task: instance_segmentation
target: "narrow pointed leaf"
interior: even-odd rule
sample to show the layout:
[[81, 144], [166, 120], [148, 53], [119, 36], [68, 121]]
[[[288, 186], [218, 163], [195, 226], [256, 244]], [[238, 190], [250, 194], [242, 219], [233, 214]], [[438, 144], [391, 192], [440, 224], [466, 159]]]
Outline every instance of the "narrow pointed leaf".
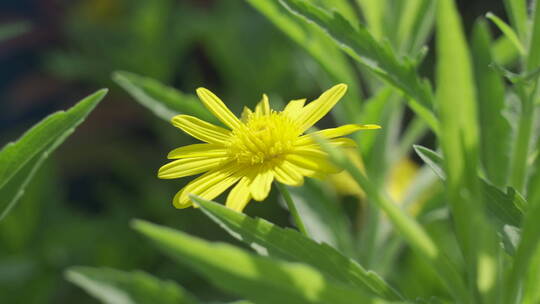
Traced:
[[517, 35], [512, 28], [501, 19], [492, 13], [490, 12], [486, 14], [486, 18], [490, 19], [503, 33], [520, 53], [523, 56], [526, 52], [524, 47], [519, 39]]
[[[336, 112], [338, 119], [350, 123], [356, 121], [355, 113], [359, 113], [361, 97], [358, 86], [351, 85], [357, 81], [354, 72], [345, 56], [327, 35], [314, 25], [305, 23], [294, 16], [291, 16], [277, 1], [257, 0], [247, 0], [247, 2], [267, 18], [279, 29], [300, 46], [304, 48], [321, 66], [330, 76], [333, 81], [351, 84], [349, 95], [336, 110], [342, 110]], [[347, 10], [347, 1], [339, 1], [342, 10]]]
[[26, 186], [45, 159], [65, 140], [96, 106], [106, 94], [107, 90], [101, 90], [89, 96], [81, 101], [66, 112], [62, 111], [51, 115], [44, 119], [25, 133], [18, 141], [7, 144], [0, 152], [0, 220], [4, 217], [15, 204], [22, 195]]
[[[508, 232], [504, 230], [505, 224], [519, 228], [521, 224], [523, 216], [527, 203], [523, 197], [512, 188], [508, 186], [506, 193], [481, 178], [479, 178], [482, 195], [486, 198], [486, 208], [490, 215], [501, 225], [497, 225], [500, 234], [509, 238]], [[447, 178], [443, 168], [444, 159], [437, 152], [422, 146], [415, 145], [414, 149], [419, 156], [443, 181]], [[504, 248], [513, 253], [514, 248]], [[514, 245], [511, 241], [508, 245]]]
[[133, 271], [129, 272], [106, 268], [80, 267], [71, 267], [66, 271], [65, 276], [67, 280], [83, 289], [88, 293], [105, 304], [152, 304], [156, 303], [165, 304], [194, 304], [199, 303], [195, 298], [174, 282], [170, 281], [162, 281], [142, 271]]
[[351, 160], [341, 149], [331, 146], [328, 141], [317, 136], [315, 139], [324, 151], [328, 153], [330, 160], [337, 166], [346, 170], [360, 187], [365, 191], [366, 195], [375, 206], [383, 211], [388, 217], [394, 228], [406, 241], [411, 247], [415, 253], [430, 263], [433, 268], [438, 272], [441, 280], [457, 299], [465, 299], [467, 294], [463, 280], [458, 271], [458, 267], [451, 262], [446, 255], [442, 254], [439, 248], [418, 221], [413, 218], [389, 198], [387, 194], [371, 181]]
[[198, 204], [206, 215], [239, 240], [248, 244], [260, 254], [269, 256], [308, 264], [336, 280], [355, 287], [370, 291], [374, 294], [389, 300], [398, 300], [403, 298], [374, 272], [366, 270], [353, 260], [344, 256], [336, 250], [325, 243], [319, 244], [294, 230], [281, 228], [263, 219], [255, 219], [234, 211], [214, 202], [205, 200], [198, 197], [191, 198]]
[[503, 0], [508, 16], [511, 22], [513, 28], [517, 33], [518, 36], [523, 40], [526, 35], [528, 17], [527, 14], [527, 0]]
[[537, 0], [534, 6], [534, 10], [532, 16], [532, 32], [531, 39], [528, 51], [527, 66], [527, 70], [530, 71], [540, 67], [540, 5]]
[[369, 296], [359, 290], [339, 283], [326, 277], [318, 271], [310, 266], [303, 264], [286, 262], [255, 255], [234, 246], [223, 243], [212, 243], [169, 228], [138, 220], [133, 222], [133, 228], [152, 241], [164, 252], [180, 263], [185, 264], [220, 288], [233, 294], [243, 297], [256, 303], [268, 304], [283, 303], [331, 303], [335, 304], [366, 303], [385, 303]]
[[438, 132], [438, 123], [431, 110], [433, 99], [431, 88], [428, 82], [417, 75], [415, 63], [411, 60], [400, 60], [388, 45], [379, 44], [363, 25], [353, 26], [341, 15], [337, 12], [331, 13], [315, 5], [311, 1], [303, 0], [281, 0], [282, 4], [292, 12], [305, 18], [306, 22], [313, 22], [326, 32], [332, 38], [339, 47], [374, 73], [403, 92], [408, 96], [411, 108], [428, 123], [434, 131]]
[[474, 60], [474, 71], [478, 96], [478, 110], [480, 126], [480, 154], [482, 163], [488, 179], [494, 184], [501, 187], [506, 185], [507, 179], [509, 173], [510, 153], [505, 153], [505, 151], [510, 151], [511, 146], [510, 141], [511, 131], [511, 127], [509, 123], [503, 115], [503, 111], [505, 108], [505, 91], [504, 82], [501, 76], [490, 66], [493, 62], [493, 58], [491, 48], [492, 43], [488, 27], [484, 20], [480, 20], [474, 25], [472, 44], [472, 52]]
[[174, 116], [180, 114], [185, 114], [192, 115], [207, 121], [216, 123], [216, 118], [208, 111], [204, 107], [195, 95], [185, 94], [171, 87], [166, 86], [154, 79], [137, 75], [133, 73], [122, 71], [117, 71], [112, 75], [113, 80], [130, 94], [135, 100], [148, 109], [160, 118], [169, 121]]
[[479, 137], [476, 92], [472, 62], [459, 13], [454, 0], [440, 0], [437, 4], [437, 25], [436, 38], [437, 54], [436, 75], [437, 85], [436, 96], [437, 110], [440, 120], [440, 131], [438, 135], [444, 156], [444, 167], [448, 178], [445, 186], [457, 240], [464, 258], [468, 280], [471, 284], [472, 292], [468, 296], [468, 302], [473, 299], [473, 293], [477, 293], [483, 301], [493, 303], [498, 296], [498, 278], [492, 273], [498, 273], [500, 247], [492, 226], [486, 218], [483, 198], [477, 175], [479, 164]]

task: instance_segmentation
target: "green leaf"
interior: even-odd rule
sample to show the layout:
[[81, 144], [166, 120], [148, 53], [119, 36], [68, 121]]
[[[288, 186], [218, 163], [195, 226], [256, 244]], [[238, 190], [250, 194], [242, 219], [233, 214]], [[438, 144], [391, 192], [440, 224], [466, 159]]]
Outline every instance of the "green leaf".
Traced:
[[305, 263], [317, 269], [335, 280], [364, 290], [389, 300], [399, 300], [403, 298], [380, 277], [376, 273], [366, 270], [352, 259], [346, 257], [333, 248], [324, 243], [320, 244], [302, 235], [294, 230], [280, 228], [263, 219], [253, 219], [244, 214], [233, 211], [220, 204], [197, 197], [191, 198], [200, 206], [202, 211], [211, 219], [236, 238], [248, 244], [260, 254], [292, 261]]
[[431, 110], [433, 97], [430, 85], [426, 80], [420, 78], [416, 70], [416, 63], [411, 60], [400, 60], [388, 45], [383, 45], [377, 42], [364, 26], [360, 24], [355, 28], [342, 16], [336, 12], [331, 13], [314, 5], [311, 1], [303, 0], [280, 0], [282, 4], [294, 13], [304, 17], [306, 21], [315, 23], [329, 35], [339, 47], [374, 73], [405, 93], [408, 97], [410, 107], [429, 124], [434, 131], [438, 132], [438, 123]]
[[443, 168], [444, 162], [442, 157], [436, 152], [428, 148], [418, 145], [414, 145], [413, 147], [418, 156], [433, 170], [435, 174], [441, 178], [442, 180], [446, 180], [446, 174]]
[[153, 304], [157, 303], [164, 304], [194, 304], [199, 302], [173, 281], [162, 281], [142, 271], [134, 271], [128, 272], [107, 268], [79, 267], [71, 267], [64, 273], [67, 280], [80, 287], [103, 303], [110, 304]]
[[101, 90], [82, 100], [72, 108], [65, 112], [61, 111], [51, 115], [44, 119], [25, 133], [18, 141], [7, 144], [0, 152], [0, 220], [6, 216], [9, 211], [23, 194], [26, 186], [45, 159], [72, 133], [78, 125], [84, 121], [87, 116], [103, 98], [108, 90]]
[[493, 60], [498, 64], [502, 66], [507, 66], [512, 64], [516, 62], [519, 57], [519, 53], [515, 48], [510, 40], [506, 36], [502, 36], [495, 40], [491, 47], [492, 54], [493, 56]]
[[517, 33], [519, 37], [523, 40], [527, 34], [527, 21], [528, 21], [526, 0], [503, 0], [507, 13], [513, 27]]
[[383, 37], [385, 33], [385, 29], [384, 22], [385, 21], [384, 14], [388, 11], [389, 1], [385, 0], [356, 0], [357, 5], [361, 10], [362, 15], [365, 19], [366, 24], [369, 30], [376, 39], [379, 40]]
[[501, 19], [489, 11], [486, 15], [486, 17], [494, 23], [509, 40], [519, 52], [521, 55], [525, 55], [526, 53], [524, 46], [522, 44], [519, 39], [517, 35], [512, 28]]
[[513, 260], [514, 263], [505, 283], [506, 288], [505, 291], [504, 303], [517, 303], [519, 296], [519, 291], [526, 278], [526, 273], [536, 257], [534, 256], [540, 254], [539, 243], [540, 245], [540, 221], [538, 220], [540, 217], [540, 197], [537, 196], [533, 201], [530, 201], [530, 207], [525, 215], [521, 236], [517, 250]]
[[118, 71], [113, 73], [112, 77], [114, 81], [128, 92], [133, 98], [160, 118], [169, 121], [174, 116], [180, 114], [185, 114], [192, 115], [207, 121], [216, 123], [217, 119], [210, 113], [194, 95], [184, 94], [173, 88], [164, 85], [154, 79], [137, 75], [133, 73], [122, 71]]
[[500, 280], [497, 276], [500, 256], [500, 247], [492, 226], [486, 218], [483, 198], [477, 176], [479, 157], [478, 147], [479, 137], [476, 94], [472, 64], [459, 13], [453, 0], [440, 0], [437, 5], [437, 25], [436, 40], [437, 54], [436, 75], [437, 83], [436, 100], [440, 123], [440, 131], [438, 135], [444, 155], [445, 171], [448, 177], [445, 186], [457, 238], [466, 266], [466, 272], [473, 291], [468, 295], [469, 301], [483, 301], [493, 303], [498, 297]]
[[[487, 202], [486, 206], [488, 213], [501, 225], [495, 225], [499, 228], [499, 233], [505, 237], [509, 243], [505, 244], [505, 248], [510, 253], [514, 253], [512, 238], [504, 228], [505, 224], [520, 228], [523, 216], [527, 203], [525, 200], [516, 190], [508, 186], [506, 193], [479, 177], [480, 182], [481, 192]], [[446, 180], [446, 174], [443, 169], [444, 160], [439, 154], [432, 150], [415, 144], [414, 149], [419, 156], [443, 181]]]
[[425, 44], [428, 37], [431, 33], [433, 28], [435, 12], [435, 1], [427, 0], [409, 0], [404, 2], [405, 7], [401, 15], [398, 30], [398, 44], [405, 54], [415, 54], [419, 52]]
[[358, 290], [331, 280], [312, 267], [304, 264], [285, 262], [252, 254], [234, 246], [223, 243], [211, 243], [179, 231], [140, 220], [132, 221], [133, 228], [151, 240], [164, 252], [178, 262], [186, 265], [205, 277], [221, 289], [261, 304], [290, 303], [331, 303], [335, 304], [366, 303], [381, 303]]
[[494, 60], [491, 51], [492, 43], [488, 27], [485, 21], [481, 20], [476, 22], [473, 30], [472, 49], [479, 110], [478, 108], [480, 127], [480, 152], [481, 160], [485, 170], [487, 178], [496, 185], [501, 187], [506, 185], [509, 173], [510, 155], [511, 143], [510, 145], [511, 126], [502, 114], [505, 107], [505, 89], [503, 79], [490, 66]]
[[367, 196], [374, 205], [384, 211], [394, 226], [394, 228], [408, 243], [414, 251], [418, 255], [430, 263], [434, 270], [438, 272], [441, 280], [457, 299], [465, 299], [467, 294], [463, 280], [458, 272], [457, 268], [440, 250], [422, 226], [413, 218], [392, 201], [386, 193], [377, 185], [372, 182], [346, 155], [341, 149], [333, 147], [324, 139], [319, 137], [314, 138], [321, 147], [329, 156], [332, 162], [339, 167], [345, 169], [365, 192]]
[[[350, 96], [345, 98], [343, 105], [338, 104], [338, 108], [342, 106], [345, 111], [337, 112], [341, 121], [349, 123], [357, 120], [355, 114], [360, 112], [360, 102], [362, 98], [357, 85], [352, 85], [357, 83], [357, 79], [346, 57], [322, 31], [315, 26], [310, 24], [306, 24], [294, 16], [290, 16], [282, 6], [277, 1], [259, 0], [247, 0], [247, 2], [272, 22], [279, 29], [307, 51], [321, 66], [330, 76], [334, 82], [343, 82], [349, 84]], [[341, 9], [346, 10], [345, 6], [346, 1], [338, 1], [343, 3]]]
[[523, 291], [523, 297], [522, 304], [529, 304], [540, 303], [540, 290], [538, 287], [540, 284], [540, 279], [537, 274], [540, 273], [540, 247], [536, 247], [536, 253], [533, 254], [531, 261], [528, 268], [526, 280], [524, 284]]
[[530, 71], [536, 69], [540, 67], [540, 8], [537, 0], [535, 2], [533, 14], [532, 34], [530, 40], [528, 52], [527, 63], [527, 70]]
[[351, 224], [341, 204], [336, 203], [337, 199], [335, 191], [320, 181], [313, 179], [306, 179], [303, 186], [299, 187], [290, 187], [288, 188], [293, 198], [294, 203], [302, 215], [302, 219], [311, 237], [318, 242], [326, 242], [343, 253], [348, 256], [354, 256], [356, 247], [351, 232]]

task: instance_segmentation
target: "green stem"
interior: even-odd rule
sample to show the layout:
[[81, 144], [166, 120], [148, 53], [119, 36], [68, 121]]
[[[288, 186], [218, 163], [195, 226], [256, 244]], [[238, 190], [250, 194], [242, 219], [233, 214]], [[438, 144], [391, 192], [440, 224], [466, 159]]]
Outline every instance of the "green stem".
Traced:
[[526, 94], [520, 94], [522, 101], [521, 117], [520, 115], [518, 130], [515, 149], [513, 153], [512, 163], [511, 184], [517, 190], [522, 193], [525, 189], [525, 185], [527, 173], [527, 165], [530, 141], [532, 133], [532, 129], [534, 118], [534, 97], [536, 94], [537, 84], [528, 97]]
[[294, 219], [296, 225], [300, 231], [303, 235], [309, 238], [309, 235], [307, 230], [301, 218], [295, 205], [289, 192], [286, 187], [280, 183], [276, 182], [275, 184], [281, 193], [286, 203], [288, 208]]

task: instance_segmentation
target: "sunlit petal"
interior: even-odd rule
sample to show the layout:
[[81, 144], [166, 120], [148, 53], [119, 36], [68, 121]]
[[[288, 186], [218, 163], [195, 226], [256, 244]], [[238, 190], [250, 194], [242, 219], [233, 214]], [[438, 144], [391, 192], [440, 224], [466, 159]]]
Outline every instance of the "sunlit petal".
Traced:
[[221, 144], [225, 144], [228, 142], [231, 132], [223, 128], [214, 125], [204, 121], [192, 116], [186, 115], [178, 115], [172, 118], [172, 124], [188, 134], [200, 140], [208, 143]]
[[199, 88], [195, 91], [207, 109], [211, 112], [222, 122], [227, 126], [233, 129], [239, 127], [241, 123], [240, 121], [217, 96], [210, 91], [204, 88]]

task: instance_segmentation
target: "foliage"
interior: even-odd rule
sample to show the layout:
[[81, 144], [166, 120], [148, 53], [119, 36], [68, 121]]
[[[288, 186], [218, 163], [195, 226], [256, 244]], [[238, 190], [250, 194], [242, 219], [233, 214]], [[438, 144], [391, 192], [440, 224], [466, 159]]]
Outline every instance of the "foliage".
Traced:
[[[300, 91], [313, 92], [337, 82], [348, 82], [350, 93], [333, 115], [337, 123], [375, 123], [384, 127], [379, 133], [354, 135], [359, 149], [342, 150], [315, 136], [314, 140], [343, 172], [339, 176], [306, 183], [297, 189], [290, 189], [308, 229], [306, 235], [292, 229], [275, 203], [251, 204], [244, 215], [215, 202], [191, 196], [196, 208], [174, 212], [168, 204], [173, 189], [147, 177], [156, 174], [140, 160], [136, 145], [125, 150], [134, 155], [113, 157], [103, 165], [126, 169], [120, 179], [129, 181], [134, 194], [104, 186], [108, 202], [121, 201], [110, 217], [91, 219], [67, 212], [59, 203], [47, 212], [73, 218], [44, 233], [44, 243], [28, 245], [43, 205], [38, 205], [38, 199], [49, 187], [49, 169], [37, 171], [46, 158], [72, 133], [106, 94], [101, 90], [64, 112], [53, 114], [0, 151], [1, 236], [8, 242], [0, 264], [0, 278], [17, 286], [40, 286], [46, 296], [52, 289], [29, 279], [37, 273], [52, 283], [51, 274], [34, 270], [50, 263], [56, 273], [65, 268], [65, 278], [104, 303], [213, 303], [217, 300], [248, 303], [539, 303], [540, 276], [540, 170], [539, 143], [540, 7], [536, 0], [528, 11], [526, 0], [503, 0], [509, 21], [490, 12], [476, 20], [467, 34], [454, 0], [360, 0], [354, 1], [248, 0], [243, 4], [221, 2], [207, 11], [171, 1], [161, 0], [149, 5], [136, 0], [130, 15], [101, 24], [115, 29], [103, 38], [106, 61], [84, 76], [75, 66], [91, 66], [101, 59], [91, 52], [93, 41], [73, 35], [84, 51], [72, 57], [52, 52], [48, 67], [73, 78], [102, 80], [112, 68], [126, 70], [112, 73], [112, 80], [157, 118], [153, 129], [167, 146], [182, 135], [166, 133], [163, 122], [178, 114], [190, 114], [209, 121], [214, 118], [187, 92], [205, 81], [192, 65], [180, 90], [173, 87], [175, 61], [188, 58], [187, 53], [199, 38], [224, 79], [220, 85], [235, 111], [255, 100], [262, 86], [282, 94], [270, 100], [287, 100]], [[84, 258], [52, 263], [50, 257], [18, 256], [21, 247], [53, 251], [75, 238], [88, 243], [72, 250]], [[89, 247], [102, 241], [118, 260], [85, 257]], [[234, 29], [248, 30], [249, 19], [235, 18], [244, 14], [268, 20], [244, 37]], [[124, 45], [111, 42], [140, 20], [159, 21], [154, 27], [134, 26]], [[268, 45], [253, 38], [254, 55], [241, 45], [259, 33], [268, 33]], [[76, 228], [64, 241], [46, 241], [66, 225]], [[403, 173], [402, 164], [417, 155], [423, 167]], [[83, 22], [75, 31], [97, 34], [101, 31]], [[177, 20], [173, 8], [186, 8], [186, 20]], [[132, 59], [125, 55], [126, 46], [138, 49]], [[425, 47], [433, 35], [435, 52]], [[434, 64], [434, 74], [424, 73], [427, 65]], [[92, 225], [103, 225], [97, 237]], [[435, 138], [435, 144], [423, 140], [427, 135]], [[223, 25], [224, 20], [233, 20], [230, 29]], [[28, 228], [15, 223], [28, 219]], [[150, 269], [153, 275], [131, 268]], [[251, 216], [260, 212], [264, 219]], [[229, 242], [214, 242], [225, 237]], [[271, 195], [268, 201], [280, 201]], [[159, 251], [172, 259], [163, 259]]]

